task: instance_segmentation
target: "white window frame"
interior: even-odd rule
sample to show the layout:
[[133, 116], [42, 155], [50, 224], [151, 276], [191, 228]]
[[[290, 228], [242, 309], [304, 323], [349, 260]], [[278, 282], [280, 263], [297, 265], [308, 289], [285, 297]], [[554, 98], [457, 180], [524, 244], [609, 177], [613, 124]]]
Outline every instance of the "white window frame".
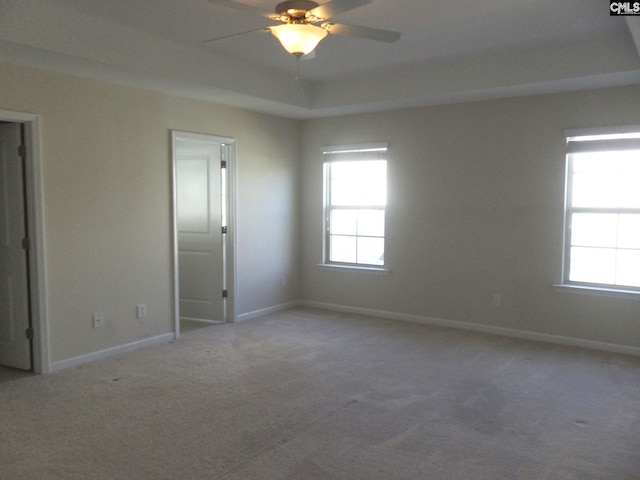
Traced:
[[561, 282], [555, 286], [558, 291], [587, 294], [640, 299], [640, 287], [573, 281], [569, 279], [570, 272], [571, 233], [571, 221], [574, 213], [589, 212], [627, 213], [640, 214], [640, 208], [591, 208], [575, 207], [571, 204], [572, 194], [573, 168], [572, 170], [572, 154], [589, 152], [606, 151], [640, 150], [640, 125], [629, 125], [627, 126], [569, 130], [565, 132], [567, 148], [565, 178], [565, 208], [563, 246], [563, 256]]
[[382, 265], [358, 263], [351, 263], [330, 261], [330, 217], [331, 207], [329, 203], [330, 199], [330, 188], [328, 184], [329, 164], [335, 162], [348, 161], [385, 160], [388, 168], [388, 143], [384, 142], [334, 146], [323, 147], [323, 241], [322, 262], [318, 265], [321, 269], [346, 271], [350, 270], [376, 274], [380, 273], [384, 274], [388, 273], [387, 262], [387, 237], [386, 233], [387, 215], [387, 204], [383, 208], [385, 213], [384, 260]]

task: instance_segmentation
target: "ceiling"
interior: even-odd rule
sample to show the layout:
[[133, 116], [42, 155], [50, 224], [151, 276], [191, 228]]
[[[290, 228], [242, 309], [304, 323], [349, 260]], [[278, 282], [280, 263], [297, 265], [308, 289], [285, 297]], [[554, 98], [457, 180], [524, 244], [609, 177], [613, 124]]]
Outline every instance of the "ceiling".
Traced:
[[[294, 118], [309, 118], [406, 107], [640, 83], [640, 17], [611, 17], [605, 0], [377, 0], [333, 18], [336, 22], [400, 31], [401, 39], [393, 44], [331, 34], [318, 46], [315, 59], [299, 61], [285, 52], [274, 37], [263, 30], [206, 43], [209, 39], [257, 29], [270, 24], [263, 17], [213, 4], [207, 0], [0, 0], [0, 61], [38, 67], [197, 98]], [[272, 12], [278, 0], [236, 0]]]

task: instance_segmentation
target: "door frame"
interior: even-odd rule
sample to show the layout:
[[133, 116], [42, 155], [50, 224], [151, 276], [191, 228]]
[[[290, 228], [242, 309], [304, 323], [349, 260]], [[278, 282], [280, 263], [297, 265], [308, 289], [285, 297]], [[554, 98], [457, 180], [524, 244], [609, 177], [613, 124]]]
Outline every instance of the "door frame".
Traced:
[[226, 159], [227, 187], [227, 233], [225, 253], [225, 267], [224, 271], [227, 293], [225, 322], [232, 323], [237, 320], [236, 307], [236, 190], [236, 164], [235, 160], [236, 142], [234, 138], [174, 130], [171, 130], [172, 185], [171, 208], [172, 206], [173, 268], [174, 324], [176, 340], [180, 337], [179, 279], [177, 211], [177, 161], [176, 147], [178, 141], [205, 142], [222, 143], [228, 145], [228, 158]]
[[32, 342], [33, 354], [33, 361], [32, 368], [35, 373], [42, 374], [50, 372], [49, 343], [46, 270], [45, 246], [44, 203], [40, 116], [36, 114], [4, 110], [0, 110], [0, 121], [19, 123], [24, 126], [25, 147], [27, 156], [25, 181], [26, 187], [26, 212], [30, 243], [30, 247], [28, 251], [29, 259], [31, 325], [33, 329], [34, 337]]

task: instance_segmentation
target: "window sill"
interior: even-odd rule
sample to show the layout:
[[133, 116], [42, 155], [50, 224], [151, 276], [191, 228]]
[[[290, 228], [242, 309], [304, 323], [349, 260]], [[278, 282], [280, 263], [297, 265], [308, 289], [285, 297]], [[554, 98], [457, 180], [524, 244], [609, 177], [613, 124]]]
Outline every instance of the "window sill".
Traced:
[[610, 297], [611, 298], [627, 298], [640, 300], [640, 291], [601, 287], [594, 287], [579, 285], [557, 284], [553, 284], [554, 287], [557, 292], [587, 295]]
[[389, 274], [389, 270], [383, 267], [356, 266], [348, 265], [322, 264], [316, 264], [317, 268], [321, 270], [335, 271], [346, 272], [355, 272], [368, 274], [381, 275], [385, 275]]

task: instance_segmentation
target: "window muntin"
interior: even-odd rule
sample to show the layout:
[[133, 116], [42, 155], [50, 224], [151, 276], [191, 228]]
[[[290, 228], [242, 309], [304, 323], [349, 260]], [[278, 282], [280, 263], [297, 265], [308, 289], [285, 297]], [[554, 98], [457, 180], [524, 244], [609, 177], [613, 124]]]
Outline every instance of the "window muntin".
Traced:
[[387, 196], [387, 178], [386, 145], [369, 145], [368, 146], [340, 147], [325, 151], [325, 223], [324, 264], [331, 264], [380, 267], [384, 266], [385, 228], [385, 219]]
[[640, 126], [635, 131], [628, 127], [620, 132], [589, 132], [585, 134], [572, 134], [567, 136], [567, 173], [564, 283], [627, 290], [640, 290]]

